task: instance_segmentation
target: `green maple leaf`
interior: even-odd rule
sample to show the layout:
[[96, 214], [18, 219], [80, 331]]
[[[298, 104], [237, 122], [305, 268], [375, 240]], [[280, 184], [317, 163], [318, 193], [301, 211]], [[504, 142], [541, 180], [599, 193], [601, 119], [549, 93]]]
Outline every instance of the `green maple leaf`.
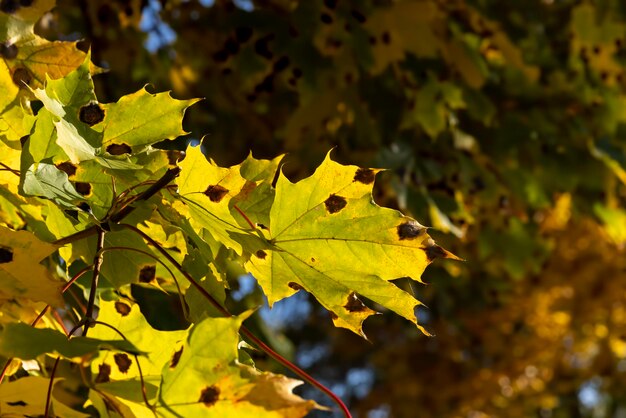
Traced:
[[33, 359], [43, 354], [50, 353], [56, 353], [67, 358], [73, 358], [97, 353], [100, 349], [111, 350], [117, 350], [133, 354], [143, 354], [133, 344], [124, 340], [104, 340], [88, 337], [77, 337], [68, 339], [66, 335], [58, 331], [47, 328], [34, 328], [24, 323], [7, 323], [0, 332], [0, 354], [8, 358], [16, 357], [24, 360]]
[[160, 416], [167, 417], [212, 417], [219, 418], [255, 416], [261, 418], [295, 418], [304, 416], [317, 405], [312, 401], [307, 401], [293, 394], [291, 390], [301, 382], [271, 373], [262, 373], [251, 367], [238, 363], [238, 331], [247, 314], [239, 317], [227, 318], [208, 318], [191, 328], [183, 345], [171, 352], [171, 360], [164, 365], [157, 408]]
[[266, 237], [269, 245], [256, 251], [245, 265], [257, 279], [267, 295], [270, 305], [302, 289], [312, 293], [324, 307], [332, 312], [335, 325], [347, 328], [363, 336], [361, 327], [363, 320], [374, 313], [357, 298], [361, 295], [417, 324], [414, 309], [419, 303], [413, 296], [394, 285], [390, 280], [408, 276], [418, 281], [425, 268], [435, 257], [456, 258], [437, 246], [420, 224], [397, 211], [380, 207], [373, 202], [371, 191], [377, 170], [340, 165], [327, 157], [312, 176], [293, 185], [282, 173], [276, 185], [276, 195], [270, 214], [269, 230]]

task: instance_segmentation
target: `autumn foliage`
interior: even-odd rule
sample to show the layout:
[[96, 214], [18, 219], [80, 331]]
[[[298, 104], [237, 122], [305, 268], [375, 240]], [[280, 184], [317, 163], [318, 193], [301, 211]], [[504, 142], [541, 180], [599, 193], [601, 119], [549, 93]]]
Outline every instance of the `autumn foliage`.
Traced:
[[[79, 416], [263, 416], [341, 416], [341, 411], [314, 385], [323, 383], [344, 399], [355, 417], [616, 417], [625, 412], [626, 319], [624, 243], [626, 239], [625, 103], [626, 11], [620, 1], [330, 0], [101, 1], [1, 0], [0, 9], [0, 357], [7, 362], [0, 391], [0, 414]], [[298, 374], [282, 357], [292, 359], [316, 379], [296, 388]], [[279, 352], [259, 350], [261, 339]], [[435, 258], [456, 258], [464, 261], [437, 261], [422, 273]]]

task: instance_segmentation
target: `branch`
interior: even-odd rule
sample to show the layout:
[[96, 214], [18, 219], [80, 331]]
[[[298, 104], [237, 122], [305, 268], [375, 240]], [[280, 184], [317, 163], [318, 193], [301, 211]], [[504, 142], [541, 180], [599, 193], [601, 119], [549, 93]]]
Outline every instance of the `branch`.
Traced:
[[96, 254], [94, 258], [92, 279], [87, 307], [85, 314], [85, 318], [87, 321], [85, 322], [82, 335], [86, 337], [90, 324], [90, 320], [93, 319], [93, 312], [95, 303], [96, 291], [97, 290], [101, 267], [103, 260], [102, 250], [104, 246], [105, 231], [98, 227], [98, 238], [96, 246]]

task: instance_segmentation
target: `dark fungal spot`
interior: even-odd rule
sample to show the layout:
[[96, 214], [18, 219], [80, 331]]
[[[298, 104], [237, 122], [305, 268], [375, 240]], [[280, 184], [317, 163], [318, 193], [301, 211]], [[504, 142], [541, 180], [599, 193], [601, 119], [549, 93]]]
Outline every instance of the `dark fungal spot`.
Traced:
[[353, 292], [349, 294], [347, 302], [344, 306], [344, 308], [350, 312], [361, 312], [367, 310], [367, 308], [357, 296], [354, 292]]
[[377, 39], [375, 37], [371, 36], [369, 39], [369, 43], [372, 45], [375, 45], [377, 43]]
[[14, 0], [2, 0], [0, 3], [0, 11], [1, 11], [8, 14], [12, 14], [14, 13], [19, 9], [19, 5], [18, 1]]
[[151, 266], [149, 265], [150, 266], [145, 266], [140, 270], [139, 277], [139, 282], [143, 283], [147, 283], [152, 282], [155, 278], [156, 270], [156, 266], [152, 265]]
[[305, 289], [302, 286], [297, 283], [293, 282], [289, 282], [288, 285], [290, 288], [297, 291]]
[[217, 203], [221, 201], [226, 195], [229, 191], [229, 190], [220, 185], [212, 185], [208, 186], [204, 193], [207, 197], [208, 196], [211, 201]]
[[382, 42], [387, 45], [389, 45], [391, 42], [391, 37], [389, 32], [385, 31], [382, 35], [381, 38]]
[[107, 152], [112, 155], [116, 155], [131, 154], [132, 150], [130, 146], [124, 143], [120, 144], [112, 144], [108, 146], [107, 145], [106, 152]]
[[88, 196], [91, 192], [91, 186], [89, 183], [83, 182], [76, 182], [74, 185], [77, 192], [83, 196]]
[[123, 317], [127, 316], [131, 311], [131, 307], [127, 304], [123, 302], [119, 301], [116, 301], [114, 305], [117, 312]]
[[362, 24], [366, 22], [366, 17], [359, 11], [354, 9], [350, 11], [353, 18], [354, 17], [356, 21]]
[[446, 256], [446, 252], [441, 246], [437, 245], [431, 240], [430, 245], [421, 248], [425, 251], [428, 261], [431, 262], [436, 258], [445, 258]]
[[25, 406], [29, 405], [25, 402], [21, 400], [17, 401], [11, 402], [7, 402], [8, 405], [13, 406]]
[[294, 68], [292, 71], [293, 76], [297, 79], [301, 77], [303, 74], [302, 70], [299, 68]]
[[266, 252], [262, 250], [258, 250], [255, 254], [258, 258], [263, 259], [265, 259], [267, 255], [267, 253]]
[[111, 368], [109, 364], [103, 363], [98, 366], [98, 373], [95, 379], [95, 383], [102, 383], [109, 382], [110, 380]]
[[353, 182], [354, 181], [356, 181], [365, 184], [371, 184], [374, 182], [375, 178], [375, 174], [374, 170], [367, 168], [360, 168], [356, 171]]
[[30, 7], [34, 2], [34, 0], [20, 0], [20, 6], [25, 7]]
[[327, 8], [331, 9], [335, 9], [337, 5], [337, 0], [324, 0], [324, 4]]
[[104, 119], [105, 114], [103, 109], [96, 103], [91, 103], [80, 108], [79, 113], [79, 120], [82, 122], [92, 126], [100, 122]]
[[286, 56], [282, 56], [279, 60], [274, 63], [273, 67], [273, 71], [276, 73], [280, 72], [284, 70], [288, 67], [290, 63], [290, 59]]
[[202, 402], [205, 406], [209, 407], [215, 404], [219, 399], [220, 389], [215, 386], [208, 386], [202, 390], [200, 395], [199, 402]]
[[7, 247], [1, 247], [0, 245], [0, 264], [8, 263], [13, 261], [13, 250]]
[[26, 85], [29, 85], [33, 78], [30, 72], [26, 68], [20, 67], [15, 69], [12, 76], [12, 82], [20, 88], [25, 88]]
[[0, 56], [1, 56], [6, 59], [13, 59], [17, 56], [18, 52], [18, 48], [13, 44], [6, 42], [8, 43], [0, 43]]
[[176, 351], [172, 357], [169, 368], [173, 368], [172, 369], [176, 367], [179, 361], [183, 351], [183, 347], [180, 348], [180, 349]]
[[320, 15], [320, 19], [322, 23], [327, 24], [331, 24], [333, 21], [332, 17], [328, 14], [327, 13], [323, 13]]
[[132, 364], [132, 361], [127, 354], [123, 353], [118, 353], [114, 355], [114, 360], [118, 368], [121, 373], [127, 373], [129, 369]]
[[253, 33], [253, 29], [249, 27], [240, 27], [236, 28], [235, 33], [236, 38], [239, 43], [244, 43], [248, 41], [251, 37]]
[[311, 257], [310, 261], [311, 259], [311, 262], [316, 262], [316, 259], [313, 257]]
[[262, 229], [267, 230], [268, 230], [268, 227], [263, 224], [259, 223], [258, 222], [257, 226]]
[[328, 199], [324, 202], [327, 211], [331, 214], [337, 213], [343, 209], [348, 204], [345, 198], [339, 195], [331, 194]]
[[73, 176], [76, 172], [77, 169], [76, 166], [69, 162], [64, 162], [56, 165], [55, 167], [61, 171], [65, 172], [68, 176]]
[[413, 239], [419, 236], [424, 233], [426, 228], [420, 225], [414, 221], [409, 221], [402, 224], [398, 225], [397, 229], [397, 233], [400, 240], [409, 239]]

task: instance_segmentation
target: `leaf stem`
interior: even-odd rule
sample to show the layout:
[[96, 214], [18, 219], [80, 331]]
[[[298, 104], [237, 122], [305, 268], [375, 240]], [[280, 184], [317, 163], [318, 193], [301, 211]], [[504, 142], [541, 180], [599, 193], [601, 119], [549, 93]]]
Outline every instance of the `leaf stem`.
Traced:
[[52, 369], [48, 387], [46, 400], [45, 411], [44, 417], [47, 418], [49, 417], [49, 411], [51, 402], [51, 398], [52, 394], [51, 394], [54, 381], [54, 376], [56, 372], [56, 370], [60, 360], [60, 356], [57, 356], [54, 365]]
[[94, 319], [93, 315], [95, 300], [103, 258], [102, 250], [104, 246], [104, 240], [106, 232], [102, 228], [98, 228], [98, 237], [96, 247], [96, 255], [94, 256], [92, 280], [87, 307], [84, 318], [88, 320], [85, 322], [82, 335], [86, 336], [90, 325], [89, 320]]
[[[141, 384], [141, 388], [143, 399], [147, 407], [156, 415], [155, 410], [155, 406], [151, 405], [148, 400], [147, 395], [145, 383], [143, 374], [138, 358], [138, 354], [133, 354], [136, 362], [139, 374]], [[112, 325], [101, 321], [93, 321], [93, 324], [101, 325], [109, 328], [121, 336], [123, 340], [128, 341], [124, 334], [118, 329]]]

